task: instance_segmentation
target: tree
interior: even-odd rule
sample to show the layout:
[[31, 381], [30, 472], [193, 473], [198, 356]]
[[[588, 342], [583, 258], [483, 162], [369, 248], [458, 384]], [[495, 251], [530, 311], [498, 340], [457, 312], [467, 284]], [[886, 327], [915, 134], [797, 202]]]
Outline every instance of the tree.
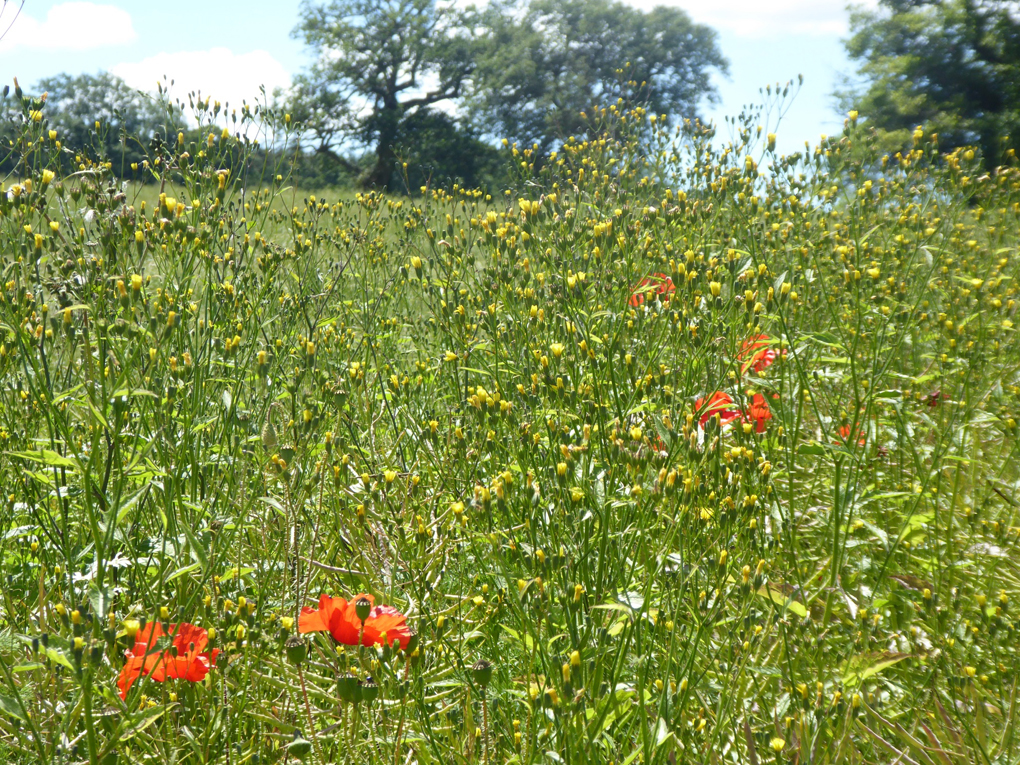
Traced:
[[[147, 141], [167, 120], [166, 114], [153, 100], [128, 87], [121, 79], [107, 72], [102, 72], [95, 75], [85, 74], [74, 76], [65, 73], [40, 80], [33, 89], [36, 98], [45, 96], [42, 112], [48, 129], [54, 129], [67, 150], [65, 166], [70, 169], [74, 152], [88, 150], [116, 163], [116, 171], [121, 175], [132, 162], [141, 162], [146, 156], [145, 148], [140, 141]], [[11, 139], [21, 131], [21, 120], [27, 119], [19, 98], [0, 99], [0, 145], [8, 146]], [[6, 171], [13, 170], [16, 159], [5, 154], [0, 160], [0, 168]]]
[[446, 186], [452, 181], [469, 188], [494, 187], [506, 178], [507, 163], [502, 154], [493, 146], [480, 140], [468, 130], [459, 125], [449, 114], [424, 108], [403, 121], [397, 143], [397, 152], [400, 161], [407, 164], [407, 183], [409, 191], [416, 192], [423, 184]]
[[[110, 160], [119, 160], [126, 165], [145, 157], [144, 147], [137, 141], [149, 139], [166, 119], [153, 100], [127, 86], [123, 80], [107, 71], [95, 75], [85, 74], [74, 76], [65, 73], [40, 80], [36, 85], [36, 92], [48, 94], [45, 113], [50, 127], [57, 130], [64, 144], [73, 149], [80, 149], [86, 146], [100, 146]], [[97, 136], [96, 131], [97, 121], [101, 125]]]
[[851, 13], [851, 36], [845, 44], [851, 58], [862, 63], [858, 71], [861, 82], [837, 94], [842, 110], [856, 108], [878, 131], [890, 149], [909, 145], [911, 133], [918, 124], [939, 134], [940, 147], [947, 148], [977, 144], [988, 162], [995, 164], [1001, 157], [1003, 136], [1020, 137], [1020, 5], [1015, 0], [882, 0], [876, 11], [857, 9]]
[[620, 98], [643, 105], [654, 113], [693, 118], [703, 97], [714, 102], [716, 95], [710, 79], [713, 71], [727, 73], [727, 62], [718, 48], [716, 32], [693, 22], [683, 10], [659, 6], [646, 13], [614, 0], [534, 0], [522, 10], [510, 1], [492, 5], [483, 15], [485, 35], [470, 97], [471, 113], [487, 134], [527, 144], [537, 143], [543, 152], [573, 134], [584, 134], [586, 125], [580, 113], [596, 104], [606, 106]]
[[435, 0], [331, 0], [319, 6], [306, 0], [301, 9], [301, 21], [294, 33], [313, 49], [316, 61], [308, 71], [298, 76], [290, 96], [294, 117], [303, 122], [316, 151], [345, 164], [344, 149], [352, 142], [374, 147], [375, 162], [363, 180], [365, 185], [385, 189], [393, 184], [397, 142], [403, 121], [419, 110], [459, 97], [474, 65], [473, 43], [468, 26], [468, 14], [451, 7], [438, 5]]

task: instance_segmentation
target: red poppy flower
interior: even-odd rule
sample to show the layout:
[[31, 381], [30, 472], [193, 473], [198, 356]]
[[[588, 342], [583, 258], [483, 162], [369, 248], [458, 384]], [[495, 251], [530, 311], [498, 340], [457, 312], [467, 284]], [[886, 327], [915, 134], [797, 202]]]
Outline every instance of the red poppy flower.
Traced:
[[757, 433], [763, 433], [766, 429], [766, 422], [772, 418], [770, 408], [765, 398], [762, 394], [758, 393], [754, 396], [744, 415], [745, 421], [753, 423]]
[[[842, 425], [837, 432], [840, 440], [833, 442], [840, 445], [846, 443], [850, 440], [851, 430], [850, 425]], [[863, 446], [866, 442], [864, 434], [858, 429], [858, 445]]]
[[299, 617], [299, 633], [328, 631], [337, 642], [347, 645], [358, 645], [362, 624], [356, 613], [356, 602], [363, 597], [370, 602], [370, 612], [364, 623], [363, 645], [370, 646], [398, 640], [401, 648], [406, 648], [412, 635], [404, 614], [390, 606], [375, 606], [373, 596], [361, 594], [349, 601], [341, 597], [334, 598], [321, 594], [318, 609], [304, 607]]
[[770, 339], [768, 335], [761, 334], [744, 341], [737, 356], [738, 360], [743, 360], [742, 371], [746, 372], [750, 367], [759, 374], [775, 361], [778, 354], [769, 344]]
[[676, 289], [670, 277], [660, 273], [657, 273], [642, 279], [632, 291], [629, 303], [632, 307], [638, 307], [644, 303], [648, 294], [653, 293], [661, 297], [663, 302], [668, 301], [670, 296]]
[[714, 414], [720, 414], [720, 424], [725, 425], [741, 415], [735, 405], [731, 396], [721, 391], [717, 391], [709, 397], [698, 399], [695, 404], [695, 412], [700, 414], [699, 423], [703, 427]]
[[[125, 698], [131, 686], [141, 676], [147, 675], [156, 682], [163, 682], [170, 677], [196, 682], [203, 681], [220, 650], [204, 651], [208, 644], [208, 631], [188, 623], [170, 624], [166, 632], [158, 622], [150, 622], [136, 634], [134, 647], [126, 653], [127, 659], [118, 680], [121, 698]], [[170, 648], [160, 651], [156, 650], [157, 641], [165, 634], [173, 637]]]

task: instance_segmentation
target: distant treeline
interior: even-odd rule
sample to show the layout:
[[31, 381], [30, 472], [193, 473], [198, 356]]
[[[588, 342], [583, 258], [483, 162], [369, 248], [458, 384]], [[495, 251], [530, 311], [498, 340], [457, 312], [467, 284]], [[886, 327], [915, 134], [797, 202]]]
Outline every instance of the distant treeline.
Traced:
[[[693, 22], [683, 10], [659, 7], [646, 13], [616, 0], [496, 0], [482, 9], [463, 9], [429, 0], [329, 0], [303, 4], [295, 34], [307, 44], [315, 63], [297, 75], [289, 89], [265, 96], [277, 113], [290, 115], [296, 136], [283, 155], [269, 158], [286, 166], [294, 182], [311, 187], [350, 185], [390, 190], [455, 181], [472, 187], [498, 185], [507, 171], [496, 147], [503, 138], [544, 157], [570, 137], [596, 134], [588, 111], [595, 105], [639, 106], [668, 119], [697, 117], [700, 102], [715, 97], [710, 75], [727, 67], [712, 29]], [[150, 139], [175, 140], [179, 130], [191, 139], [182, 108], [170, 114], [155, 101], [136, 93], [110, 73], [54, 76], [32, 85], [33, 95], [47, 94], [44, 117], [70, 152], [96, 144], [125, 177], [145, 178], [133, 165], [142, 165], [148, 148], [140, 143]], [[22, 115], [5, 102], [1, 132], [15, 130]], [[13, 158], [0, 156], [1, 166], [10, 172]], [[276, 139], [271, 151], [282, 151]]]
[[[591, 137], [599, 132], [592, 107], [624, 109], [638, 105], [668, 122], [697, 118], [701, 104], [716, 98], [712, 77], [728, 70], [714, 31], [675, 8], [656, 7], [646, 13], [616, 0], [493, 0], [480, 10], [422, 0], [322, 0], [302, 4], [295, 35], [305, 43], [314, 61], [286, 90], [264, 95], [265, 107], [290, 118], [263, 148], [251, 156], [264, 168], [272, 167], [301, 187], [356, 186], [396, 191], [454, 182], [473, 187], [500, 187], [509, 172], [496, 147], [503, 139], [541, 163], [572, 137]], [[859, 114], [890, 154], [910, 147], [918, 126], [937, 133], [943, 150], [973, 144], [986, 164], [997, 165], [1013, 147], [1020, 122], [1020, 23], [1015, 2], [1004, 0], [879, 0], [877, 10], [853, 10], [846, 52], [860, 65], [856, 77], [835, 94], [842, 110]], [[122, 178], [147, 179], [142, 163], [154, 148], [145, 142], [176, 140], [179, 132], [196, 145], [203, 137], [184, 116], [190, 106], [140, 95], [110, 73], [55, 76], [34, 84], [30, 92], [47, 100], [37, 112], [68, 150], [65, 170], [74, 167], [74, 153], [96, 145]], [[0, 104], [0, 171], [15, 172], [18, 158], [2, 153], [26, 116], [19, 100], [5, 97]], [[231, 103], [228, 123], [240, 107]]]
[[[0, 174], [19, 176], [25, 170], [17, 165], [24, 160], [10, 151], [11, 139], [20, 131], [22, 122], [35, 118], [34, 112], [47, 121], [47, 135], [62, 145], [62, 173], [74, 173], [83, 151], [92, 159], [106, 159], [119, 178], [144, 183], [155, 177], [145, 163], [157, 155], [161, 144], [177, 141], [180, 134], [188, 145], [200, 145], [208, 139], [209, 127], [197, 128], [179, 106], [133, 91], [120, 78], [105, 72], [97, 74], [62, 75], [40, 81], [31, 91], [41, 109], [24, 111], [10, 86], [0, 102]], [[400, 163], [393, 182], [414, 191], [424, 184], [458, 181], [474, 186], [498, 186], [505, 178], [506, 164], [495, 147], [476, 138], [445, 113], [422, 109], [403, 122], [397, 153]], [[284, 175], [289, 181], [305, 188], [353, 186], [375, 161], [373, 153], [362, 151], [342, 158], [295, 139], [287, 148], [280, 139], [248, 153], [245, 170], [254, 177], [270, 172]], [[239, 156], [231, 165], [238, 167]]]

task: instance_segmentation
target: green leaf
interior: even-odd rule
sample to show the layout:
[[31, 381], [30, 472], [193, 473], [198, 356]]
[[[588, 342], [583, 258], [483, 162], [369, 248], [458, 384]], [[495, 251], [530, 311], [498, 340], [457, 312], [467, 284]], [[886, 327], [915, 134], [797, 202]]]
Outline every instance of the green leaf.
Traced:
[[124, 396], [131, 397], [147, 397], [155, 399], [160, 398], [154, 393], [146, 389], [135, 389], [121, 388], [112, 395], [115, 397], [120, 397]]
[[128, 718], [118, 731], [117, 737], [122, 741], [131, 738], [146, 729], [159, 719], [169, 710], [177, 706], [175, 703], [167, 703], [148, 708]]
[[910, 658], [911, 654], [884, 651], [858, 655], [850, 658], [844, 665], [843, 684], [849, 687], [855, 687], [874, 675], [889, 667], [894, 665], [905, 659]]
[[24, 723], [25, 719], [21, 706], [15, 698], [0, 694], [0, 710]]
[[73, 469], [77, 467], [77, 463], [73, 460], [67, 458], [52, 450], [44, 449], [36, 451], [6, 452], [9, 456], [27, 460], [43, 464], [48, 466], [69, 468]]
[[614, 692], [601, 698], [594, 708], [586, 709], [586, 717], [590, 721], [601, 716], [602, 721], [600, 733], [604, 733], [619, 719], [626, 717], [632, 709], [631, 700], [636, 696], [636, 692], [632, 689], [624, 687], [618, 687]]
[[168, 576], [166, 580], [168, 583], [175, 580], [180, 577], [190, 573], [201, 568], [201, 564], [197, 562], [177, 569]]
[[282, 517], [287, 517], [288, 513], [281, 503], [277, 499], [267, 496], [257, 498], [260, 501], [279, 512]]
[[821, 456], [826, 454], [826, 447], [817, 443], [806, 443], [798, 446], [797, 453], [803, 455]]
[[901, 542], [914, 533], [923, 529], [923, 527], [934, 520], [934, 512], [926, 512], [924, 513], [914, 514], [907, 519], [898, 537], [897, 543]]
[[[221, 581], [229, 581], [236, 577], [241, 578], [245, 577], [257, 570], [253, 567], [241, 567], [240, 570], [235, 566], [226, 570], [221, 577]], [[223, 526], [225, 529], [230, 528], [229, 524]]]
[[885, 390], [875, 393], [875, 398], [886, 400], [898, 400], [902, 398], [902, 391], [890, 389], [891, 390]]
[[673, 733], [669, 730], [668, 725], [664, 717], [659, 717], [656, 727], [656, 738], [655, 747], [658, 749], [673, 739]]
[[74, 666], [64, 653], [52, 647], [45, 648], [45, 654], [52, 663], [62, 666], [74, 672]]
[[618, 602], [628, 607], [634, 611], [640, 611], [644, 605], [644, 598], [642, 594], [634, 591], [626, 591], [628, 592], [618, 593], [617, 598]]
[[12, 654], [19, 650], [19, 643], [17, 639], [10, 630], [0, 631], [0, 654]]
[[12, 672], [19, 673], [45, 668], [44, 664], [40, 662], [30, 662], [32, 663], [18, 665], [12, 668]]
[[615, 602], [610, 602], [603, 604], [594, 606], [591, 610], [607, 610], [616, 611], [625, 615], [628, 617], [632, 615], [632, 609], [623, 603]]
[[508, 633], [514, 640], [523, 645], [529, 652], [533, 650], [534, 644], [533, 638], [528, 634], [524, 634], [523, 636], [515, 630], [505, 625], [501, 625], [504, 631]]
[[200, 542], [188, 523], [185, 521], [179, 524], [187, 539], [194, 559], [203, 569], [207, 569], [209, 565], [209, 557], [208, 552]]
[[115, 525], [120, 525], [126, 517], [130, 510], [136, 505], [143, 495], [149, 490], [147, 486], [137, 491], [119, 506], [116, 509], [112, 504], [110, 510], [111, 514], [116, 511]]
[[757, 595], [769, 600], [802, 618], [807, 617], [807, 608], [801, 603], [793, 599], [792, 595], [788, 596], [783, 592], [779, 585], [769, 583], [758, 589]]
[[626, 627], [628, 622], [626, 619], [620, 619], [613, 624], [607, 631], [608, 635], [615, 638], [621, 634]]
[[90, 582], [88, 597], [94, 613], [103, 618], [111, 609], [111, 600], [108, 592], [105, 588], [99, 589], [94, 582]]

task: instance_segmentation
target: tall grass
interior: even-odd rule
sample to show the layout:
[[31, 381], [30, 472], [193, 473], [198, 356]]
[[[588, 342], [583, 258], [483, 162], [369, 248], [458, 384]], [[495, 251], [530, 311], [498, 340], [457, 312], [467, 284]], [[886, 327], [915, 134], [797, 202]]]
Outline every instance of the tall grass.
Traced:
[[[207, 141], [156, 144], [145, 167], [159, 191], [123, 187], [104, 158], [80, 151], [72, 175], [56, 176], [61, 136], [49, 133], [44, 105], [25, 101], [23, 131], [12, 149], [22, 171], [0, 193], [0, 483], [3, 487], [0, 737], [8, 762], [375, 762], [384, 763], [1017, 762], [1017, 444], [1020, 353], [1015, 327], [1020, 176], [1015, 165], [986, 172], [968, 151], [940, 154], [936, 137], [917, 132], [913, 151], [882, 158], [853, 114], [841, 133], [798, 155], [777, 156], [756, 112], [741, 114], [726, 145], [697, 122], [671, 126], [633, 107], [591, 110], [592, 134], [547, 157], [509, 146], [517, 184], [503, 194], [428, 187], [419, 197], [296, 195], [275, 167], [251, 168], [252, 148], [206, 112]], [[301, 609], [361, 592], [401, 611], [417, 635], [405, 646], [345, 646], [323, 632], [300, 636]], [[208, 645], [149, 645], [169, 661], [202, 650], [195, 675], [164, 679], [142, 671], [122, 701], [116, 683], [142, 630], [186, 623], [207, 629]], [[241, 115], [284, 140], [290, 124], [268, 111]]]

